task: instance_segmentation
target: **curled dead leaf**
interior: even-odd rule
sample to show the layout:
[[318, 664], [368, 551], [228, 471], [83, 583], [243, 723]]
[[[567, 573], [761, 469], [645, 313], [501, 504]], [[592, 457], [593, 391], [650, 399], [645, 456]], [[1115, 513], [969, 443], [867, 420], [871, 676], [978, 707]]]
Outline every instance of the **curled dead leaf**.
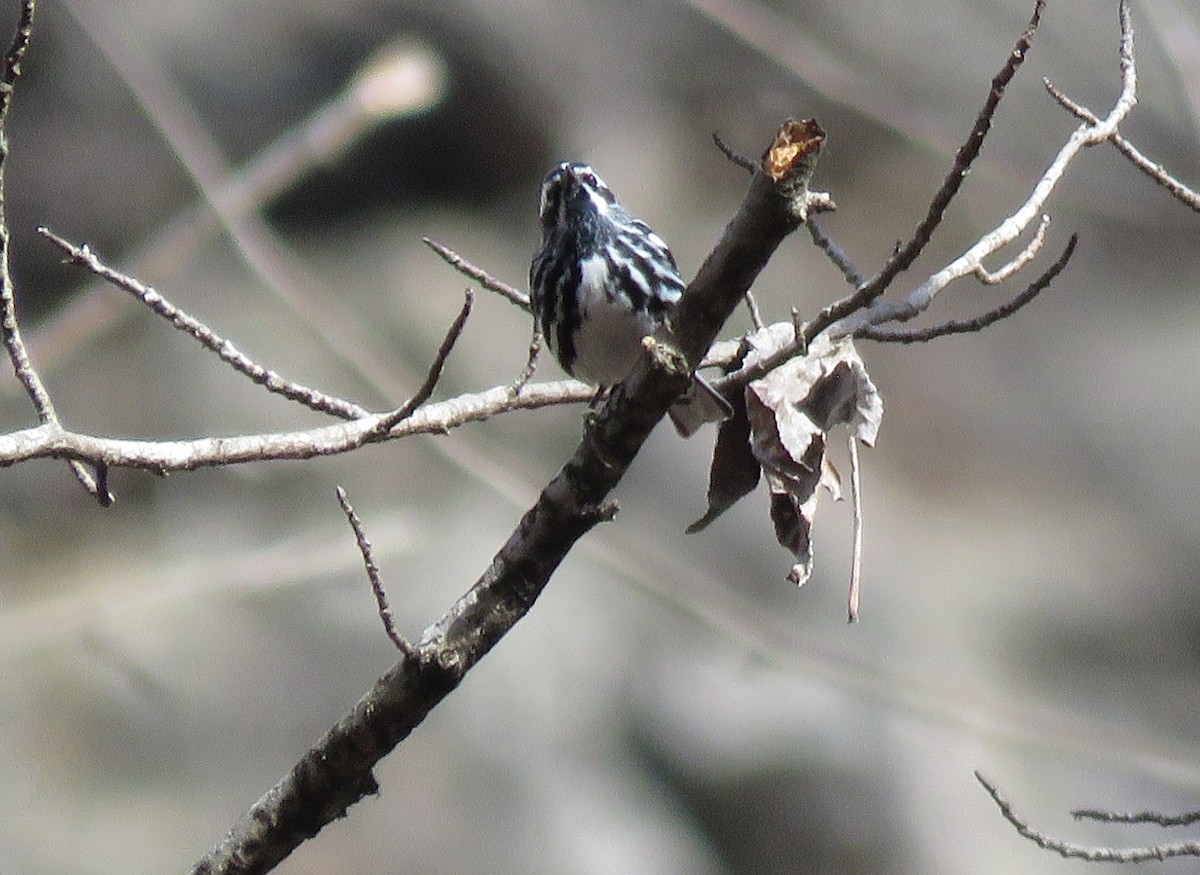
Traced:
[[[841, 476], [826, 456], [827, 434], [837, 425], [847, 425], [852, 439], [873, 447], [882, 418], [882, 400], [850, 338], [833, 342], [823, 337], [816, 339], [804, 357], [794, 358], [748, 386], [733, 418], [722, 424], [710, 474], [709, 511], [688, 529], [697, 532], [756, 486], [761, 468], [770, 489], [770, 513], [777, 539], [796, 559], [787, 577], [799, 586], [809, 578], [813, 565], [811, 531], [821, 487], [837, 501], [843, 496]], [[792, 325], [771, 325], [748, 337], [747, 365], [766, 356], [791, 339]], [[852, 448], [851, 457], [853, 494], [855, 501], [855, 552], [851, 577], [850, 618], [856, 618], [861, 550], [861, 516], [857, 452]]]

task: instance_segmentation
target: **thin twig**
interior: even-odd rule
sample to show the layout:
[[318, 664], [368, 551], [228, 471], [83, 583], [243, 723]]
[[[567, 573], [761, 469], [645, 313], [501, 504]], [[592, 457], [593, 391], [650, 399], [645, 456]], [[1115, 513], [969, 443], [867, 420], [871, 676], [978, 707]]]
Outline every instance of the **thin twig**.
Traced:
[[853, 543], [851, 573], [847, 605], [848, 611], [848, 622], [852, 623], [857, 622], [859, 613], [863, 534], [863, 517], [861, 501], [861, 479], [857, 436], [852, 431], [848, 439], [850, 462], [851, 484], [851, 494], [853, 506]]
[[373, 439], [390, 432], [394, 427], [407, 418], [431, 397], [444, 368], [446, 360], [462, 333], [474, 302], [474, 293], [468, 288], [465, 292], [463, 306], [445, 335], [421, 386], [413, 396], [397, 409], [383, 416], [379, 421], [367, 440]]
[[814, 212], [810, 212], [806, 222], [806, 226], [814, 243], [824, 252], [843, 275], [850, 285], [857, 288], [864, 283], [864, 279], [846, 252], [827, 235], [819, 223]]
[[[4, 173], [8, 151], [6, 124], [15, 88], [32, 34], [32, 25], [35, 8], [34, 0], [24, 0], [16, 31], [4, 58], [3, 71], [0, 75], [0, 333], [17, 378], [32, 402], [41, 423], [57, 425], [59, 420], [48, 390], [33, 365], [24, 342], [16, 311], [15, 290], [10, 270], [10, 236], [7, 220], [4, 193]], [[97, 498], [101, 506], [110, 506], [114, 497], [102, 487], [86, 466], [73, 459], [69, 465], [75, 477], [88, 492]]]
[[714, 131], [712, 135], [712, 139], [717, 147], [725, 156], [731, 162], [745, 170], [752, 175], [757, 171], [757, 164], [752, 160], [744, 156], [737, 152], [722, 139], [718, 132]]
[[282, 396], [317, 411], [346, 419], [356, 419], [369, 415], [369, 411], [357, 404], [286, 379], [277, 372], [259, 365], [202, 322], [174, 305], [153, 288], [106, 265], [86, 245], [76, 246], [47, 228], [39, 227], [38, 232], [65, 253], [70, 263], [81, 266], [115, 286], [131, 294], [179, 330], [189, 335], [231, 367], [268, 391]]
[[753, 327], [755, 331], [761, 330], [765, 325], [762, 314], [757, 303], [756, 299], [751, 290], [747, 290], [744, 296], [744, 300], [747, 307], [750, 319]]
[[977, 332], [1013, 314], [1036, 298], [1068, 264], [1077, 243], [1078, 235], [1073, 233], [1059, 258], [1038, 278], [1019, 294], [1004, 304], [976, 317], [960, 320], [951, 320], [926, 329], [906, 330], [891, 329], [868, 326], [856, 332], [855, 337], [883, 342], [906, 343], [926, 342], [936, 338], [955, 334]]
[[517, 306], [528, 311], [531, 305], [528, 295], [492, 276], [488, 272], [472, 263], [448, 247], [428, 237], [423, 237], [422, 241], [452, 267], [456, 270], [480, 283], [484, 288], [501, 295]]
[[[1071, 135], [1033, 188], [1028, 198], [1017, 210], [958, 257], [931, 276], [900, 300], [874, 300], [868, 305], [848, 314], [828, 330], [836, 337], [855, 334], [863, 327], [910, 319], [927, 309], [936, 295], [953, 281], [974, 273], [982, 260], [1014, 241], [1036, 220], [1046, 212], [1045, 204], [1063, 177], [1068, 167], [1081, 150], [1107, 140], [1136, 104], [1136, 71], [1133, 52], [1133, 32], [1127, 0], [1120, 0], [1119, 15], [1121, 28], [1120, 49], [1121, 92], [1107, 116], [1094, 125], [1082, 124]], [[837, 302], [832, 309], [842, 310], [845, 302]]]
[[[1160, 164], [1150, 159], [1118, 132], [1114, 131], [1108, 139], [1131, 163], [1156, 183], [1164, 188], [1179, 201], [1194, 210], [1200, 212], [1200, 193], [1185, 184], [1173, 176]], [[1047, 78], [1043, 78], [1044, 86], [1054, 99], [1072, 114], [1091, 125], [1099, 124], [1100, 120], [1091, 110], [1074, 101]]]
[[1200, 856], [1200, 842], [1195, 841], [1133, 848], [1094, 847], [1067, 842], [1050, 836], [1031, 827], [1028, 821], [1015, 814], [1011, 804], [1001, 793], [997, 786], [976, 770], [975, 776], [994, 801], [1004, 818], [1015, 828], [1019, 835], [1033, 842], [1043, 849], [1052, 851], [1065, 858], [1073, 858], [1096, 862], [1137, 863], [1183, 856]]
[[1044, 245], [1046, 232], [1051, 218], [1047, 215], [1043, 215], [1034, 236], [1026, 247], [1015, 257], [1002, 267], [994, 271], [989, 271], [981, 262], [975, 266], [974, 274], [981, 282], [987, 285], [997, 285], [1005, 281], [1017, 273], [1036, 258]]
[[966, 140], [958, 150], [950, 170], [932, 200], [925, 216], [907, 242], [899, 246], [876, 275], [859, 286], [854, 293], [826, 307], [808, 326], [809, 340], [843, 318], [868, 307], [888, 289], [897, 276], [911, 265], [924, 249], [942, 220], [949, 204], [959, 190], [971, 166], [979, 154], [1005, 90], [1020, 67], [1032, 43], [1046, 0], [1038, 0], [1026, 29], [1017, 41], [1003, 66], [993, 79], [986, 99]]
[[1137, 824], [1151, 824], [1164, 827], [1186, 826], [1200, 823], [1200, 811], [1186, 812], [1174, 815], [1151, 811], [1133, 812], [1118, 812], [1100, 809], [1087, 808], [1072, 810], [1071, 815], [1078, 820], [1093, 820], [1108, 823]]
[[537, 362], [543, 343], [543, 336], [535, 318], [528, 350], [526, 362], [516, 379], [509, 387], [510, 394], [516, 396], [522, 389], [532, 378], [536, 372]]
[[353, 530], [377, 604], [378, 613], [389, 638], [400, 652], [407, 658], [415, 653], [414, 647], [396, 629], [378, 567], [373, 558], [372, 548], [364, 527], [351, 504], [344, 489], [340, 485], [336, 489], [337, 499]]

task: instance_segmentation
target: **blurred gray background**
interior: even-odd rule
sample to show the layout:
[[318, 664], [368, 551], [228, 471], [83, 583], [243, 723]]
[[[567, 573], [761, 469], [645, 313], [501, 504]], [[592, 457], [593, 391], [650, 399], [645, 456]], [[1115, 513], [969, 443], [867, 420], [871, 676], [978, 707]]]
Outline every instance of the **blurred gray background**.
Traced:
[[[1200, 222], [1105, 147], [1082, 155], [1051, 204], [1053, 252], [1077, 229], [1082, 239], [1071, 267], [1036, 304], [986, 333], [915, 347], [861, 346], [887, 406], [878, 448], [862, 454], [866, 529], [861, 623], [844, 624], [851, 530], [848, 507], [824, 504], [815, 530], [816, 574], [799, 592], [784, 580], [790, 557], [774, 542], [761, 490], [697, 537], [682, 531], [703, 510], [711, 432], [686, 443], [660, 428], [619, 490], [622, 513], [575, 549], [532, 613], [377, 771], [383, 790], [289, 858], [280, 872], [643, 873], [1078, 872], [1015, 835], [973, 779], [973, 768], [992, 776], [1040, 827], [1074, 841], [1134, 845], [1193, 835], [1072, 823], [1070, 807], [1200, 808], [1200, 614], [1194, 597], [1200, 569]], [[403, 400], [418, 383], [468, 284], [421, 245], [428, 234], [521, 287], [537, 240], [536, 195], [543, 173], [562, 158], [591, 161], [631, 208], [667, 239], [690, 276], [738, 205], [746, 178], [711, 146], [711, 131], [756, 156], [785, 116], [816, 116], [830, 135], [816, 180], [841, 206], [824, 225], [870, 271], [918, 221], [1033, 4], [1011, 0], [591, 2], [99, 2], [44, 2], [8, 129], [7, 198], [20, 303], [32, 349], [67, 425], [99, 434], [163, 439], [308, 427], [323, 421], [253, 387], [152, 316], [67, 265], [32, 231], [39, 223], [95, 247], [281, 373], [380, 408]], [[561, 407], [318, 461], [171, 475], [113, 472], [116, 506], [99, 510], [56, 462], [0, 471], [0, 871], [27, 874], [185, 871], [394, 660], [333, 489], [344, 486], [371, 532], [400, 628], [415, 636], [470, 585], [579, 437], [581, 410]], [[1042, 75], [1103, 114], [1118, 92], [1116, 3], [1055, 1], [977, 167], [903, 292], [1013, 211], [1074, 126], [1041, 90]], [[260, 239], [202, 232], [205, 192], [326, 106], [377, 50], [396, 39], [425, 47], [444, 68], [446, 91], [429, 110], [374, 126], [337, 154], [314, 155], [305, 174], [263, 206]], [[1200, 15], [1191, 3], [1135, 3], [1141, 102], [1124, 132], [1192, 184], [1200, 183]], [[440, 399], [510, 381], [524, 362], [528, 317], [484, 293], [437, 392]], [[768, 318], [811, 313], [846, 290], [823, 256], [796, 234], [756, 286]], [[944, 292], [931, 320], [975, 314], [1016, 292], [963, 283]], [[0, 428], [14, 430], [35, 418], [8, 376], [0, 384]], [[279, 296], [303, 288], [310, 311]]]

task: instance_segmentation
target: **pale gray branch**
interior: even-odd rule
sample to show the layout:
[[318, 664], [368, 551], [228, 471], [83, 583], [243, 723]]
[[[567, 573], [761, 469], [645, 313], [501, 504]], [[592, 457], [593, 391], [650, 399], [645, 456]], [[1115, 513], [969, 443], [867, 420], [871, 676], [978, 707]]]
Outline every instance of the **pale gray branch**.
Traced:
[[37, 458], [70, 458], [93, 464], [143, 469], [161, 473], [250, 462], [281, 460], [300, 460], [350, 451], [371, 440], [394, 439], [416, 434], [439, 434], [468, 423], [483, 421], [505, 412], [588, 401], [595, 395], [595, 388], [570, 380], [526, 385], [514, 394], [507, 385], [421, 406], [382, 436], [374, 437], [381, 424], [390, 413], [372, 414], [350, 421], [307, 430], [174, 441], [146, 441], [110, 438], [70, 431], [57, 422], [0, 435], [0, 467]]
[[927, 309], [939, 292], [955, 280], [978, 272], [984, 260], [1014, 241], [1045, 213], [1046, 204], [1061, 181], [1071, 163], [1083, 149], [1110, 139], [1136, 103], [1136, 72], [1133, 50], [1133, 32], [1127, 0], [1122, 0], [1119, 10], [1121, 35], [1120, 48], [1121, 92], [1105, 118], [1083, 123], [1075, 130], [1035, 185], [1026, 201], [997, 227], [983, 236], [961, 255], [939, 270], [901, 299], [877, 299], [869, 306], [848, 315], [829, 329], [832, 336], [837, 337], [854, 334], [862, 328], [892, 321], [907, 321]]

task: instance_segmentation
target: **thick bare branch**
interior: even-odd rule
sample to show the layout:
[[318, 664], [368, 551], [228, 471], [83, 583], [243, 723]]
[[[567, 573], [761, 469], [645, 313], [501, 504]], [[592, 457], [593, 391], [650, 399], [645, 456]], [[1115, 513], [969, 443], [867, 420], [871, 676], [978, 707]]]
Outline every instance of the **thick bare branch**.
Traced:
[[[265, 461], [302, 460], [352, 451], [367, 442], [386, 414], [369, 414], [356, 420], [306, 430], [172, 441], [144, 441], [102, 437], [68, 430], [55, 422], [0, 435], [0, 468], [37, 458], [79, 459], [94, 465], [142, 469], [160, 473]], [[417, 434], [440, 434], [469, 423], [482, 422], [506, 412], [590, 401], [595, 394], [595, 388], [574, 380], [529, 384], [514, 394], [507, 385], [422, 406], [390, 430], [385, 439], [395, 439]]]

